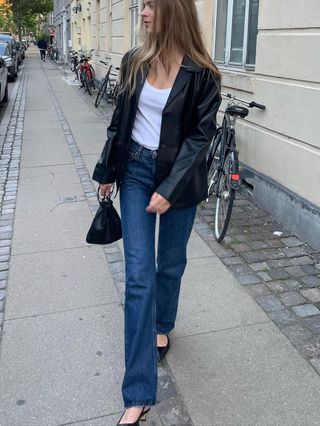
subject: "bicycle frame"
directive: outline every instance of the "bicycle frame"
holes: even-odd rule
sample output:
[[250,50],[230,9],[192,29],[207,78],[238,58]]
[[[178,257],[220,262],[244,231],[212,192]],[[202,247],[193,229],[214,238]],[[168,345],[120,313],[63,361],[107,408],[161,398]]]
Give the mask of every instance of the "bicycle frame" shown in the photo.
[[[216,185],[216,197],[219,197],[219,186],[222,175],[223,166],[226,158],[229,153],[236,150],[235,135],[235,128],[236,116],[232,117],[227,113],[225,113],[222,125],[222,136],[220,153],[219,158],[219,162],[217,168],[218,175]],[[234,189],[238,188],[240,183],[240,179],[238,178],[239,170],[232,170],[230,174],[236,178],[234,179],[230,178],[231,187]]]
[[91,65],[88,58],[85,58],[83,61],[83,63],[80,63],[80,70],[81,72],[85,72],[88,77],[89,81],[90,80],[94,77],[93,68],[91,68]]

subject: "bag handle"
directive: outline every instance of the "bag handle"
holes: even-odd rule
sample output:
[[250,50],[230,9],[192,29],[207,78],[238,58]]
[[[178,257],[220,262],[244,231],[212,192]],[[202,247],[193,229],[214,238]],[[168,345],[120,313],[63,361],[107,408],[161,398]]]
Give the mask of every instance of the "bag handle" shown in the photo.
[[113,194],[114,190],[114,184],[112,188],[112,189],[109,194],[105,196],[101,196],[99,189],[99,188],[98,186],[97,193],[97,198],[99,202],[100,203],[107,202],[105,201],[110,201],[111,199],[111,195]]

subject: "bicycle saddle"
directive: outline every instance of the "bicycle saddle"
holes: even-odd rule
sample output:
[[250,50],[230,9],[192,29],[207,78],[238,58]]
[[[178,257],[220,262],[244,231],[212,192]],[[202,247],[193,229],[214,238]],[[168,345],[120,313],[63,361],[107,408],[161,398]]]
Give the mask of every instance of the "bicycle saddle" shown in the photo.
[[232,105],[226,108],[226,112],[231,116],[232,116],[236,115],[242,118],[244,118],[249,114],[249,110],[247,108],[236,105]]

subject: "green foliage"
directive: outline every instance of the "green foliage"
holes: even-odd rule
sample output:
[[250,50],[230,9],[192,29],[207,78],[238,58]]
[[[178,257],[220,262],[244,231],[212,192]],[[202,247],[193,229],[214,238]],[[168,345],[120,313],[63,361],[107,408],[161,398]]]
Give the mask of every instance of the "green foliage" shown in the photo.
[[22,25],[28,30],[28,32],[36,33],[37,29],[37,22],[36,15],[26,15],[22,21]]
[[45,15],[53,10],[53,0],[8,0],[12,7],[13,16],[18,30],[19,36],[21,39],[21,27],[26,28],[28,32],[32,32],[35,33],[37,29],[37,17],[40,15]]
[[13,13],[10,9],[7,4],[1,4],[0,7],[0,29],[1,31],[10,32],[15,32],[16,27]]
[[53,10],[53,1],[51,0],[10,0],[13,7],[13,12],[16,17],[20,16],[21,19],[28,15],[46,14]]

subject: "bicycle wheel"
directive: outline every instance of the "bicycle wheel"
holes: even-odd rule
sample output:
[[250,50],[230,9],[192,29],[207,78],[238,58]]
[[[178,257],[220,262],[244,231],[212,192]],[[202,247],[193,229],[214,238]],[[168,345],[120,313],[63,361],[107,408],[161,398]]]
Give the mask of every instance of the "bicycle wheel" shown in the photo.
[[212,141],[208,151],[207,160],[207,171],[208,181],[207,179],[208,185],[208,198],[214,192],[216,188],[215,188],[217,180],[218,174],[218,166],[220,157],[222,128],[219,128],[213,140]]
[[218,177],[217,184],[218,184],[217,193],[217,199],[215,209],[215,228],[214,230],[216,241],[221,242],[225,236],[230,222],[233,205],[235,197],[235,189],[231,185],[231,174],[238,170],[238,157],[236,151],[232,151],[227,154],[223,167]]
[[108,83],[108,78],[105,78],[102,83],[96,97],[95,103],[95,107],[98,107],[107,89]]
[[88,80],[90,84],[92,91],[94,91],[96,89],[95,80],[94,81],[95,77],[95,73],[94,69],[91,64],[90,66],[90,70],[88,72]]
[[84,85],[84,84],[82,72],[79,68],[76,68],[75,72],[77,80],[78,80],[80,87],[80,88],[85,86]]
[[92,88],[91,81],[90,81],[88,76],[86,72],[84,76],[84,83],[85,91],[86,91],[90,94],[88,95],[92,95]]
[[110,95],[111,102],[114,107],[116,105],[119,93],[119,86],[118,81],[113,88],[112,93]]

